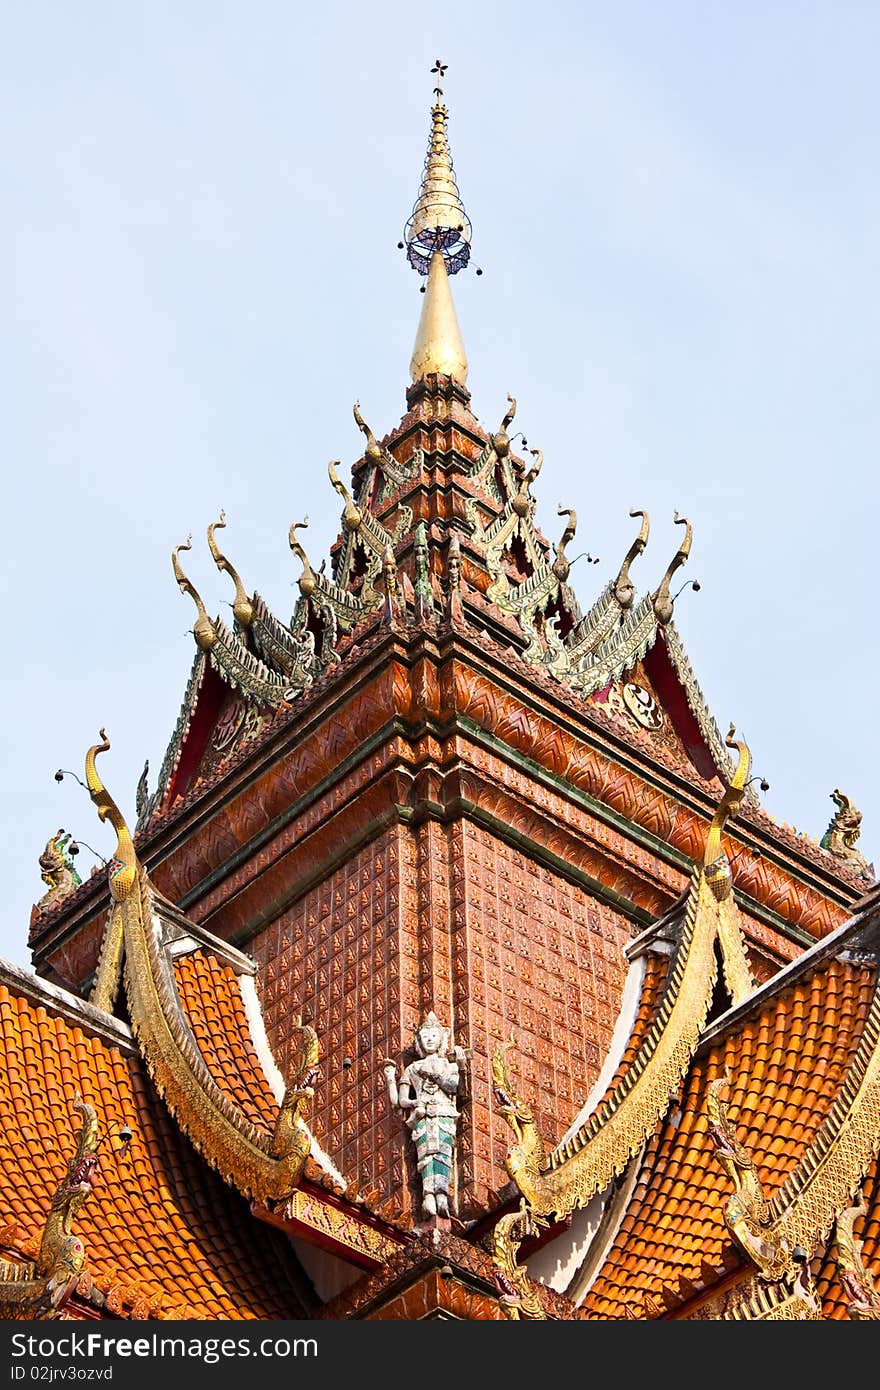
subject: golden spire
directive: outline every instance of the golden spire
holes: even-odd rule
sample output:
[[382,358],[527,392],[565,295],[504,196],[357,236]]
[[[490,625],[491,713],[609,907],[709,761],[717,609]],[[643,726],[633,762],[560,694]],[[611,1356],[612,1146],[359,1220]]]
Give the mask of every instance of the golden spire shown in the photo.
[[410,364],[411,380],[415,382],[432,372],[451,376],[464,385],[467,377],[468,364],[461,336],[443,254],[438,250],[431,258],[427,287]]
[[438,57],[432,70],[438,80],[434,89],[431,135],[419,196],[405,229],[404,242],[409,262],[419,274],[428,277],[423,306],[410,366],[413,382],[432,372],[452,376],[462,383],[466,381],[467,363],[448,278],[469,264],[472,229],[459,194],[450,153],[446,127],[448,112],[442,101],[442,78],[447,68]]

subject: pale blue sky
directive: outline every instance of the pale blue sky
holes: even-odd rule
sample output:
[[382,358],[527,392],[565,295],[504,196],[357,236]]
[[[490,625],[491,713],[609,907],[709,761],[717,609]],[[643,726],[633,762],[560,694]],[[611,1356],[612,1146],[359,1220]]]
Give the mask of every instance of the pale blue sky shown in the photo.
[[719,725],[735,721],[772,788],[763,800],[771,813],[819,836],[839,786],[864,810],[863,850],[880,865],[875,582],[880,352],[877,297],[880,217],[876,164],[880,7],[870,3],[476,4],[465,8],[327,3],[47,4],[5,10],[0,44],[2,337],[0,434],[6,491],[3,860],[0,953],[26,964],[29,907],[43,892],[36,858],[60,824],[107,855],[114,841],[75,782],[53,782],[58,765],[81,773],[84,750],[105,724],[114,746],[102,763],[108,786],[129,816],[144,758],[156,773],[174,725],[193,655],[192,606],[173,583],[169,551],[193,531],[189,570],[212,612],[229,603],[231,587],[209,559],[204,529],[225,508],[224,551],[283,618],[296,597],[287,526],[309,513],[308,551],[317,564],[337,532],[340,509],[325,464],[360,454],[354,400],[380,437],[400,420],[421,296],[397,243],[419,185],[436,53],[446,60],[452,151],[483,274],[453,281],[477,416],[491,429],[515,394],[518,426],[546,456],[537,488],[539,524],[556,539],[558,502],[577,508],[579,549],[602,557],[571,576],[584,607],[615,571],[633,533],[630,506],[651,511],[652,541],[633,575],[642,589],[655,586],[678,542],[674,509],[693,519],[695,539],[677,623]]

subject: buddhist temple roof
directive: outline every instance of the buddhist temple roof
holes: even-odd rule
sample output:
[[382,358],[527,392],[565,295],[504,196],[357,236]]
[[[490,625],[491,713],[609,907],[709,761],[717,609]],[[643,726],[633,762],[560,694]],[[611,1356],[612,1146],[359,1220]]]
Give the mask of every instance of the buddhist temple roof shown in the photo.
[[[702,1303],[745,1279],[750,1264],[723,1221],[724,1206],[732,1191],[730,1178],[718,1160],[710,1133],[712,1084],[727,1073],[730,1077],[730,1120],[757,1170],[768,1203],[777,1205],[797,1232],[816,1230],[813,1269],[825,1317],[847,1317],[847,1304],[829,1241],[831,1224],[825,1211],[844,1208],[852,1191],[863,1184],[869,1214],[863,1232],[866,1264],[875,1264],[880,1253],[875,1198],[877,1095],[857,1097],[852,1071],[877,1066],[876,1016],[878,1012],[877,908],[860,913],[828,942],[801,958],[744,1004],[715,1019],[705,1034],[679,1094],[634,1165],[632,1189],[619,1225],[582,1300],[582,1313],[589,1318],[688,1316]],[[862,1144],[849,1145],[846,1129],[851,1125],[864,1136]],[[822,1168],[819,1155],[836,1154],[833,1163]],[[791,1216],[800,1204],[807,1214]]]
[[[474,415],[450,278],[469,264],[472,232],[453,171],[438,58],[428,157],[404,243],[410,263],[427,281],[402,420],[380,438],[354,404],[362,451],[348,473],[334,458],[326,472],[343,510],[329,562],[313,567],[300,520],[288,528],[299,593],[290,617],[278,617],[227,558],[226,514],[202,519],[212,560],[234,587],[230,622],[214,617],[184,568],[192,536],[172,550],[171,573],[192,608],[193,668],[155,789],[140,787],[133,834],[103,780],[106,733],[85,754],[85,785],[99,819],[117,835],[103,873],[81,884],[65,865],[62,831],[30,927],[37,967],[72,990],[2,967],[0,1013],[8,1083],[0,1093],[1,1303],[32,1283],[84,1315],[280,1318],[523,1317],[566,1320],[855,1316],[878,1306],[860,1263],[880,1259],[876,1190],[880,1115],[880,893],[855,845],[858,812],[836,791],[837,818],[819,845],[775,824],[761,807],[749,747],[731,724],[725,737],[701,692],[674,617],[694,528],[676,511],[677,549],[656,559],[643,510],[614,573],[582,607],[572,582],[577,515],[561,503],[555,542],[537,527],[535,490],[544,455],[512,430],[518,404],[511,395],[495,430]],[[430,1115],[471,1127],[458,1156],[458,1214],[411,1195],[427,1165],[392,1111],[405,1028],[425,1015],[451,1045],[435,1066],[463,1068],[462,1107]],[[62,1287],[71,1249],[58,1233],[60,1207],[75,1215],[88,1262]],[[71,1110],[83,1116],[74,1153]]]
[[[127,1028],[117,1023],[110,1028],[93,1010],[4,962],[0,968],[0,1009],[3,1087],[0,1091],[0,1207],[5,1258],[34,1258],[51,1198],[72,1151],[73,1102],[79,1095],[94,1107],[103,1141],[96,1189],[77,1217],[77,1231],[86,1245],[86,1265],[74,1298],[86,1307],[106,1308],[119,1317],[276,1318],[307,1315],[314,1296],[285,1239],[251,1216],[247,1204],[201,1161],[156,1096]],[[118,1133],[127,1124],[133,1132],[128,1152],[120,1155]]]

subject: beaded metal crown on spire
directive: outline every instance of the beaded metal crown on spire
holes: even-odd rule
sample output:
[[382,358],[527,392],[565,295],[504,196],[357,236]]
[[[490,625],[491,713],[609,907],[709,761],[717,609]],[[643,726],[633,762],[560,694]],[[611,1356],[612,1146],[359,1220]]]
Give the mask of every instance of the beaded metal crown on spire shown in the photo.
[[438,251],[442,254],[448,274],[452,275],[467,266],[470,258],[472,229],[459,194],[450,153],[446,127],[448,112],[442,101],[442,80],[447,67],[438,57],[431,71],[437,77],[431,114],[432,120],[431,138],[426,158],[419,196],[404,230],[407,259],[420,275],[428,276],[432,255]]

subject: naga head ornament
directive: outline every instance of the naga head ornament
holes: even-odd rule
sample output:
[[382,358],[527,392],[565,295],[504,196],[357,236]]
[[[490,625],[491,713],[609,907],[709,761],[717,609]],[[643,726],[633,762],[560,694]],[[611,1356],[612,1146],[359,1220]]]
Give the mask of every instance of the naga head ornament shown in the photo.
[[366,437],[365,458],[371,464],[379,464],[382,458],[382,450],[373,432],[361,415],[359,402],[356,402],[353,407],[354,418],[359,428]]
[[338,474],[337,467],[339,460],[328,462],[328,472],[333,487],[344,500],[343,522],[348,530],[356,530],[361,526],[362,514],[360,510],[355,504],[349,490]]
[[735,726],[731,725],[725,740],[726,747],[738,750],[737,766],[715,812],[706,841],[703,859],[703,873],[719,903],[729,896],[732,889],[732,875],[729,861],[722,847],[722,832],[728,820],[737,812],[745,794],[751,762],[750,750],[744,741],[735,739]]
[[575,536],[577,524],[577,514],[575,510],[558,504],[557,511],[558,516],[567,516],[568,520],[562,536],[555,548],[555,559],[552,568],[557,579],[562,583],[566,581],[570,572],[571,565],[565,552],[567,546]]
[[499,429],[493,439],[493,448],[498,458],[503,459],[508,456],[510,448],[509,427],[512,422],[516,412],[516,399],[508,394],[509,409],[503,418]]
[[635,588],[630,576],[630,566],[638,556],[642,554],[647,544],[650,526],[648,512],[630,508],[629,516],[642,518],[642,524],[638,535],[629,548],[614,584],[615,598],[622,609],[631,608],[635,594]]
[[216,642],[216,631],[199,593],[183,572],[179,560],[179,552],[192,550],[192,537],[191,532],[185,542],[175,548],[172,553],[172,562],[174,574],[181,592],[188,594],[193,599],[197,609],[197,617],[192,630],[198,645],[202,651],[209,652]]
[[110,749],[110,743],[103,728],[99,731],[101,742],[88,749],[85,760],[85,770],[86,784],[101,821],[109,820],[117,835],[117,849],[108,866],[110,891],[116,901],[120,902],[127,898],[135,883],[137,875],[137,864],[132,839],[125,821],[114,800],[103,784],[97,770],[96,757]]
[[207,535],[209,547],[218,569],[229,574],[235,584],[235,594],[232,607],[234,616],[241,627],[247,629],[253,620],[254,611],[252,602],[237,571],[220,551],[215,539],[215,530],[226,526],[225,512],[221,510],[218,521],[209,525]]
[[303,569],[298,581],[301,594],[305,598],[309,598],[317,586],[317,580],[304,548],[295,535],[297,530],[306,528],[310,522],[307,515],[303,522],[293,522],[289,529],[289,548],[302,563]]
[[685,537],[670,563],[658,588],[653,597],[654,612],[659,622],[664,625],[671,621],[674,608],[674,601],[670,595],[670,586],[673,575],[687,560],[691,548],[693,529],[691,522],[686,518],[680,516],[677,511],[673,514],[675,525],[684,525],[686,529]]

